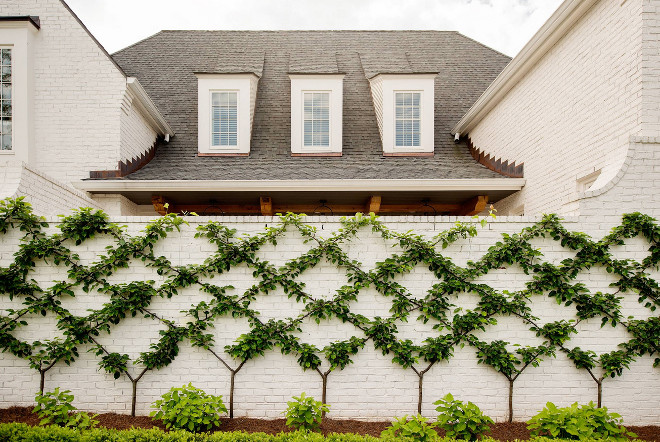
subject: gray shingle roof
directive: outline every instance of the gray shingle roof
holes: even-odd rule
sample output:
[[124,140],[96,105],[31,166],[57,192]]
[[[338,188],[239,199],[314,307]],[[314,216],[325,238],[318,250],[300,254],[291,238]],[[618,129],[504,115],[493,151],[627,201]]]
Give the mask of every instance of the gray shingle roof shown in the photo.
[[[474,161],[464,144],[454,144],[450,130],[511,59],[456,32],[420,31],[163,31],[114,54],[114,58],[127,74],[138,78],[176,133],[170,143],[161,147],[152,161],[143,168],[129,175],[127,179],[318,179],[329,178],[402,179],[425,178],[447,179],[466,178],[504,178]],[[368,80],[377,72],[438,72],[435,82],[435,153],[433,158],[384,157]],[[193,72],[254,72],[261,76],[258,88],[250,157],[197,157],[197,79]],[[292,157],[290,153],[290,72],[344,72],[343,157]]]

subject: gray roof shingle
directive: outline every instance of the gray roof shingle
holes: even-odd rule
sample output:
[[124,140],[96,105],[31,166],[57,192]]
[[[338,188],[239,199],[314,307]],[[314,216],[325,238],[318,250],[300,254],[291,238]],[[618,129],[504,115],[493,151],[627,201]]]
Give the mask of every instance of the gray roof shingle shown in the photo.
[[[450,130],[506,65],[510,58],[455,32],[427,31],[163,31],[112,55],[118,64],[130,75],[138,78],[176,133],[169,143],[160,147],[151,163],[126,177],[132,179],[194,180],[199,179],[309,179],[364,178],[411,179],[504,178],[479,164],[471,157],[465,144],[455,144]],[[379,72],[438,72],[435,82],[435,151],[433,158],[384,157],[368,80]],[[197,79],[193,72],[253,72],[260,76],[249,157],[197,157]],[[290,151],[290,81],[288,73],[344,73],[343,124],[343,157],[292,157]]]

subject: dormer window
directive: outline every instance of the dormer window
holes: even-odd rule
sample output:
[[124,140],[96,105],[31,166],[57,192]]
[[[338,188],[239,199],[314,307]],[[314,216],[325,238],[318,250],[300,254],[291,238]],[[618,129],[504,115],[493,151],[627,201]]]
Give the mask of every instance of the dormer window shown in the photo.
[[211,102],[212,108],[212,120],[211,147],[238,147],[238,91],[223,91],[221,92],[212,92]]
[[373,100],[383,147],[383,156],[432,156],[434,151],[434,82],[435,74],[378,74],[370,79]]
[[329,105],[330,99],[330,92],[304,92],[304,125],[303,144],[304,148],[323,147],[330,147],[330,109]]
[[342,112],[343,74],[291,74],[291,150],[293,156],[340,156],[342,149]]
[[214,74],[198,73],[198,139],[198,156],[249,156],[252,125],[256,99],[256,91],[259,78],[254,74]]
[[420,102],[421,92],[395,92],[395,147],[420,147]]

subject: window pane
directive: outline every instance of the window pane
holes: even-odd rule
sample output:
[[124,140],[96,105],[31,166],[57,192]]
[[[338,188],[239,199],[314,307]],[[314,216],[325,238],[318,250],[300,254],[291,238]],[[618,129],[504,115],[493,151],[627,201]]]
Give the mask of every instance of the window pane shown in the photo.
[[395,146],[402,147],[411,147],[420,145],[420,101],[421,93],[415,92],[396,92],[395,97]]
[[238,92],[214,92],[211,99],[212,109],[212,146],[237,146],[237,133],[238,119],[237,98]]
[[304,110],[303,115],[303,146],[329,146],[329,93],[317,92],[305,93],[303,95]]
[[0,137],[0,150],[12,150],[12,125],[11,76],[11,49],[2,49],[0,52]]
[[2,144],[1,145],[0,150],[10,150],[12,149],[11,142],[11,135],[9,134],[5,135],[3,135],[1,136],[2,140]]

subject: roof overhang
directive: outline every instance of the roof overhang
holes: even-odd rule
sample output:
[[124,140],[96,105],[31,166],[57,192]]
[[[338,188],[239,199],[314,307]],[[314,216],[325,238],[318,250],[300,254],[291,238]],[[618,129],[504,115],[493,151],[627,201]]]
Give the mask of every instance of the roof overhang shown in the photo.
[[134,95],[144,116],[148,119],[149,123],[158,134],[162,136],[174,136],[175,132],[167,122],[136,77],[127,77],[126,82],[128,90]]
[[[520,190],[525,183],[525,179],[509,178],[495,179],[415,180],[372,180],[362,179],[340,180],[216,180],[193,181],[173,180],[88,180],[75,183],[75,188],[98,194],[119,194],[140,205],[151,204],[154,196],[161,197],[179,207],[195,205],[207,205],[213,201],[229,205],[257,205],[262,197],[270,197],[275,207],[293,207],[290,205],[317,205],[322,199],[332,206],[339,205],[346,207],[361,206],[373,196],[378,196],[383,205],[418,205],[425,201],[445,206],[459,205],[474,198],[484,197],[490,202],[496,202]],[[284,211],[297,210],[288,208]]]
[[569,31],[598,0],[565,0],[534,36],[512,60],[484,92],[452,130],[452,134],[467,135],[507,94],[530,70],[534,68],[541,58]]
[[329,180],[325,179],[313,180],[86,180],[74,183],[74,187],[92,193],[109,193],[125,191],[175,192],[194,192],[205,191],[240,192],[253,191],[276,192],[298,191],[315,192],[323,191],[346,192],[360,191],[371,192],[404,191],[472,191],[503,190],[518,191],[525,185],[525,178],[496,178],[494,179],[451,179],[445,180],[427,179],[394,180],[380,179],[376,180],[362,179],[355,179]]
[[19,24],[23,22],[31,24],[36,30],[40,30],[40,20],[39,16],[29,16],[0,16],[0,20],[3,24],[2,27],[8,27],[8,23],[15,23]]

